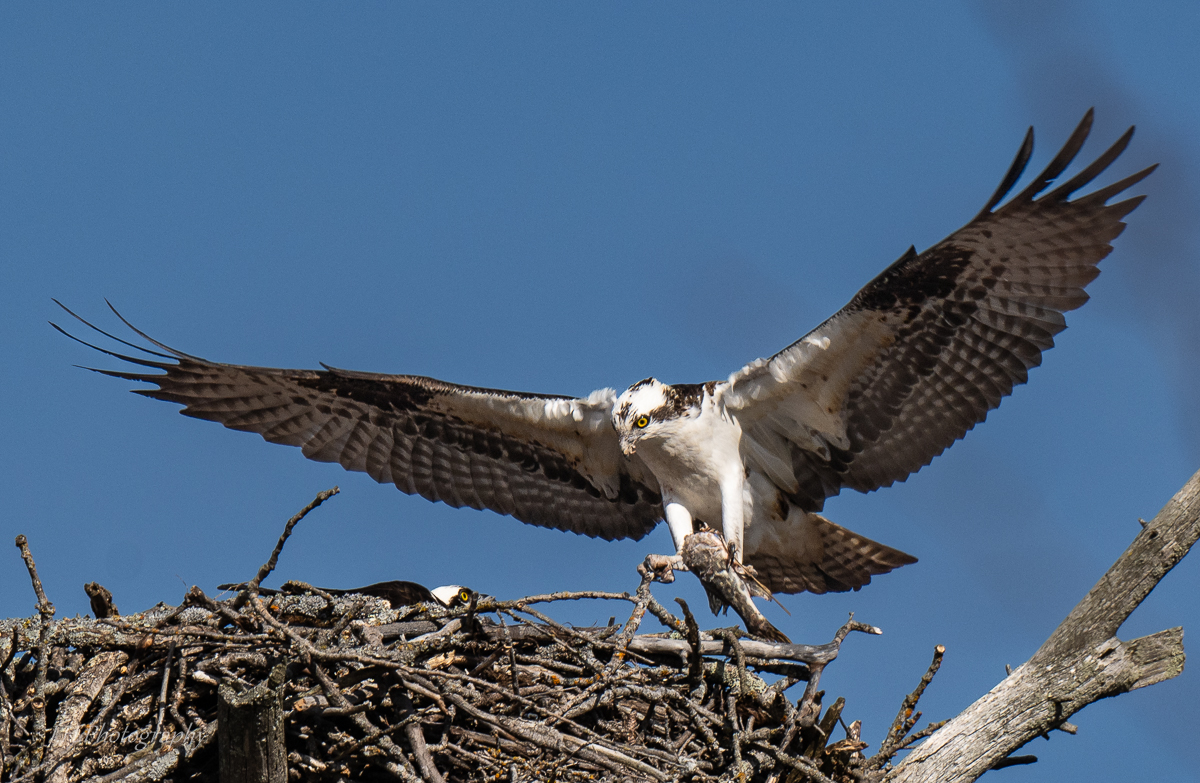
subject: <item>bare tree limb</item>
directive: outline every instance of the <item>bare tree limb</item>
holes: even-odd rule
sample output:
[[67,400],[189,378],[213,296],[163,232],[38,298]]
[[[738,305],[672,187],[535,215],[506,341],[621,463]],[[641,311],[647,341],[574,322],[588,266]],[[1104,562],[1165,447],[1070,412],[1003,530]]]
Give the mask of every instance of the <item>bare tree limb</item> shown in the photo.
[[39,746],[43,744],[47,729],[46,699],[44,694],[47,684],[46,679],[49,656],[48,628],[56,609],[47,598],[25,535],[20,533],[15,539],[15,544],[20,550],[28,571],[38,601],[37,606],[41,619],[37,649],[37,674],[33,702],[35,708],[33,730],[38,739]]
[[1141,531],[1122,555],[1028,661],[909,754],[885,779],[899,783],[973,781],[1034,737],[1064,725],[1071,715],[1096,700],[1170,679],[1183,670],[1182,628],[1173,628],[1127,642],[1116,638],[1115,632],[1160,580],[1184,557],[1200,536],[1200,475],[1199,471]]
[[932,661],[926,673],[921,679],[917,687],[903,700],[901,708],[877,754],[868,761],[868,768],[877,768],[890,759],[901,746],[918,721],[921,713],[914,711],[925,690],[932,681],[940,668],[945,649],[944,645],[936,645]]
[[320,492],[311,502],[286,522],[285,528],[268,560],[259,570],[253,580],[249,583],[251,591],[256,594],[260,584],[275,568],[278,562],[278,558],[287,540],[290,536],[295,526],[311,511],[333,496],[341,491],[336,487]]

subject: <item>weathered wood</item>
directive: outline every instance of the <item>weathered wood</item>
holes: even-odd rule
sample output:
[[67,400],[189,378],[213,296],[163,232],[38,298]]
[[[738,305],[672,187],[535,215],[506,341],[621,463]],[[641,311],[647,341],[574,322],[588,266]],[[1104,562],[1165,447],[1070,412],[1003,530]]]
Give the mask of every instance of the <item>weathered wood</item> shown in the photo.
[[157,783],[171,776],[183,760],[189,759],[198,751],[208,746],[215,736],[217,726],[214,722],[202,729],[193,743],[180,746],[172,746],[166,749],[140,756],[125,766],[105,775],[87,778],[83,783]]
[[[840,647],[840,641],[822,645],[810,645],[770,643],[744,639],[739,642],[746,655],[765,659],[791,661],[809,664],[827,664],[836,658]],[[629,644],[628,650],[645,655],[674,655],[686,662],[692,648],[686,640],[647,635],[634,637]],[[699,643],[701,655],[724,655],[726,648],[726,641],[703,639]]]
[[885,779],[897,783],[954,783],[974,780],[1031,739],[1064,724],[1071,715],[1094,701],[1178,676],[1184,664],[1181,627],[1125,642],[1114,637],[1120,626],[1153,588],[1187,553],[1200,536],[1200,472],[1196,473],[1143,530],[1085,597],[1025,664],[913,750]]
[[[422,777],[428,783],[445,783],[444,779],[437,768],[425,742],[423,728],[419,722],[409,722],[405,727],[405,733],[411,747],[415,761]],[[397,699],[402,719],[411,719],[416,713],[413,703],[406,691],[400,689]]]
[[1122,624],[1165,575],[1178,564],[1200,537],[1200,471],[1189,481],[1139,533],[1131,544],[1033,656],[1030,664],[1052,658],[1061,652],[1096,644],[1115,635]]
[[48,783],[66,783],[71,769],[70,764],[59,762],[58,757],[63,756],[63,761],[80,736],[80,722],[98,694],[115,671],[128,660],[128,655],[120,650],[98,653],[87,662],[70,688],[67,696],[59,707],[54,729],[47,748],[46,756],[57,764],[46,779]]
[[272,670],[269,678],[240,695],[227,683],[221,683],[218,692],[218,733],[220,776],[222,783],[287,783],[287,753],[285,745],[282,687],[284,680],[285,666],[279,663]]

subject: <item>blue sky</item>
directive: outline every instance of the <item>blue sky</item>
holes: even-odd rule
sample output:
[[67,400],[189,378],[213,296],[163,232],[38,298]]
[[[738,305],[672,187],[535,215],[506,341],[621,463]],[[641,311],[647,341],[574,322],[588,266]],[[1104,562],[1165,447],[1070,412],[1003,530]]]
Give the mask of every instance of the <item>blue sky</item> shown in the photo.
[[[1044,164],[1090,105],[1098,111],[1089,160],[1135,122],[1139,132],[1114,174],[1163,163],[1140,190],[1149,195],[1042,367],[978,429],[902,486],[831,500],[827,515],[849,527],[921,558],[851,595],[787,597],[767,615],[796,641],[826,642],[850,610],[886,635],[851,638],[823,681],[875,747],[939,643],[947,659],[923,703],[928,720],[951,717],[1025,660],[1200,463],[1200,221],[1200,46],[1200,6],[1193,3],[1022,3],[681,4],[7,5],[0,7],[0,323],[4,498],[0,540],[26,533],[60,617],[88,611],[83,582],[101,581],[127,612],[254,575],[290,514],[334,483],[344,492],[300,524],[274,576],[340,587],[393,578],[470,585],[503,598],[565,588],[633,589],[642,556],[671,549],[665,528],[642,542],[611,544],[521,525],[496,515],[430,504],[254,437],[176,415],[176,407],[126,394],[130,384],[77,370],[72,364],[113,366],[45,325],[63,319],[50,297],[113,329],[105,297],[141,328],[177,348],[223,362],[413,373],[491,387],[578,394],[655,375],[668,383],[711,380],[784,346],[821,321],[911,244],[924,249],[970,219],[992,193],[1030,124],[1036,125],[1035,168]],[[1193,747],[1200,718],[1200,680],[1193,665],[1178,679],[1089,707],[1074,719],[1081,731],[1030,744],[1040,763],[993,774],[1012,781],[1196,778]],[[1171,573],[1120,632],[1125,639],[1177,625],[1200,630],[1200,561],[1193,556]],[[6,616],[31,614],[35,602],[15,547],[0,565],[0,607]],[[682,595],[709,619],[698,583],[687,577],[654,591],[665,602]],[[570,622],[603,622],[625,608],[592,604],[558,610]]]

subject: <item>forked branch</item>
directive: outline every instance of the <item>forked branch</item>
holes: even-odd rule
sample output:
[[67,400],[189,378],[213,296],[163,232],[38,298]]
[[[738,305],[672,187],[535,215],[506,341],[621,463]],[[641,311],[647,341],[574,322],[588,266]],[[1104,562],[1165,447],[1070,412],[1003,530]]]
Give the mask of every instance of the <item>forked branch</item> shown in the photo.
[[1129,547],[1029,660],[909,754],[885,779],[897,783],[973,781],[1036,736],[1064,725],[1070,716],[1094,701],[1173,678],[1183,670],[1182,628],[1173,628],[1126,642],[1115,637],[1120,626],[1166,574],[1185,556],[1200,536],[1200,472],[1196,473],[1150,523],[1146,524]]

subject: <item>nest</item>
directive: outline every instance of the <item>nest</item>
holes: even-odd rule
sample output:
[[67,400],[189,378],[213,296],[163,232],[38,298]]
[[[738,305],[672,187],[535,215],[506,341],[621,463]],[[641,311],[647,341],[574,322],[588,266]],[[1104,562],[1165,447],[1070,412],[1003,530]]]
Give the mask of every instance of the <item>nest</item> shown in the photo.
[[[220,601],[193,587],[178,606],[161,605],[137,615],[117,616],[103,587],[88,585],[97,613],[111,617],[54,620],[22,536],[19,540],[39,598],[39,617],[0,622],[0,777],[14,781],[217,780],[236,763],[274,769],[294,780],[516,781],[521,780],[859,780],[883,762],[862,757],[857,724],[841,723],[842,699],[823,710],[819,679],[849,631],[879,632],[852,619],[824,646],[773,644],[746,639],[737,628],[702,632],[683,601],[679,618],[653,599],[646,575],[635,593],[565,592],[504,601],[476,597],[456,610],[429,603],[397,607],[375,596],[334,595],[302,583],[289,583],[287,593],[267,596],[259,590],[298,514],[258,578]],[[621,601],[633,607],[625,623],[593,628],[565,627],[533,606],[578,599]],[[893,753],[915,722],[910,707],[888,738]],[[653,614],[669,632],[638,634],[645,613]]]

